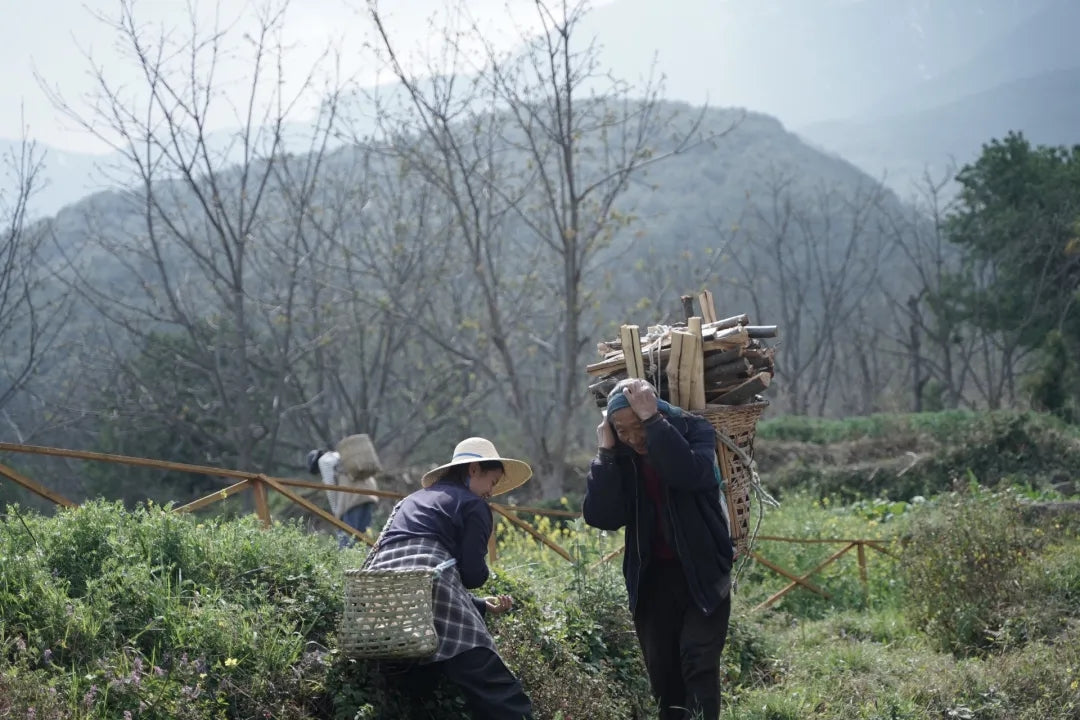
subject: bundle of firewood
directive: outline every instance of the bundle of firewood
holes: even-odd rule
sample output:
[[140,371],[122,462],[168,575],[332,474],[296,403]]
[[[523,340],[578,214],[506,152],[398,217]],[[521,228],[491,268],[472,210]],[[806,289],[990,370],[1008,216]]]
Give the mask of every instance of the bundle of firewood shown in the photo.
[[700,317],[692,312],[693,302],[689,296],[682,298],[688,315],[685,324],[649,327],[643,337],[637,325],[622,325],[619,338],[598,343],[598,351],[604,360],[586,366],[586,372],[599,379],[588,386],[598,406],[606,405],[606,396],[619,380],[629,377],[645,378],[656,386],[662,399],[689,410],[702,410],[707,405],[737,405],[755,401],[770,385],[775,369],[775,348],[766,345],[764,341],[777,337],[777,326],[751,325],[747,314],[716,320],[711,294],[707,291],[698,296],[702,312]]

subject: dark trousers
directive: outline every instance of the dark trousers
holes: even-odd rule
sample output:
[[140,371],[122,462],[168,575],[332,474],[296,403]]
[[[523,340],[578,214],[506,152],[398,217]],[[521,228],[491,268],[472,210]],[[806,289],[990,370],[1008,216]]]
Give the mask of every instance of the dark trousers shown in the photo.
[[645,569],[640,586],[634,622],[646,665],[653,694],[660,703],[660,720],[717,720],[719,716],[720,688],[719,673],[721,655],[726,641],[730,612],[730,594],[711,615],[706,615],[692,601],[682,568],[677,561],[667,562],[654,561]]
[[[366,531],[372,520],[375,503],[364,503],[353,507],[346,511],[341,518],[342,522],[352,527],[360,532]],[[337,534],[339,543],[339,549],[355,545],[356,539],[351,535],[339,530]]]
[[473,648],[446,660],[418,666],[412,666],[403,672],[395,672],[392,681],[394,685],[414,696],[421,696],[433,690],[440,674],[460,688],[464,695],[470,715],[476,720],[532,720],[532,706],[519,681],[506,666],[499,655],[487,648]]

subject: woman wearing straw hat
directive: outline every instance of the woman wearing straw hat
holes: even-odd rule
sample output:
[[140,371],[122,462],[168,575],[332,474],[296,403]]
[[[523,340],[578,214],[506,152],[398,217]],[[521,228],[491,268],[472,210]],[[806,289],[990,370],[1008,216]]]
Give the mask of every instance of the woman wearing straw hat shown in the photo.
[[407,673],[407,686],[415,693],[440,672],[461,688],[473,717],[494,720],[519,720],[532,717],[531,703],[520,683],[499,657],[483,617],[488,613],[499,615],[510,609],[513,600],[508,596],[477,598],[467,591],[482,586],[490,574],[485,559],[494,521],[487,499],[518,487],[532,476],[531,468],[523,461],[502,457],[488,439],[473,437],[459,442],[449,462],[423,475],[421,489],[409,495],[396,506],[381,533],[369,569],[433,568],[450,559],[457,561],[435,581],[433,615],[439,642],[436,652]]
[[631,611],[654,695],[659,703],[661,720],[716,720],[719,716],[719,666],[728,631],[733,550],[720,500],[719,473],[715,465],[715,432],[709,422],[658,399],[654,388],[643,379],[621,380],[608,396],[606,416],[597,429],[598,451],[590,466],[582,513],[587,524],[610,531],[625,527],[623,568]]

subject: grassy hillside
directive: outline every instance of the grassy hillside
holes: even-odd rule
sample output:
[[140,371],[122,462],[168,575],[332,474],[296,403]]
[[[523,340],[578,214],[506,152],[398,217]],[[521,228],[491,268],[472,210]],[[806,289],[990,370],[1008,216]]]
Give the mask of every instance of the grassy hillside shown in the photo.
[[1017,484],[1045,490],[1080,480],[1080,432],[1051,417],[1035,413],[946,411],[934,413],[871,416],[841,420],[820,420],[790,416],[761,423],[755,454],[771,488],[782,495],[792,489],[847,503],[865,497],[904,500],[949,491],[973,481],[993,488]]
[[[889,554],[868,550],[864,585],[853,551],[812,578],[829,598],[798,589],[766,609],[756,609],[787,582],[758,563],[741,567],[724,673],[725,718],[838,720],[956,718],[1027,720],[1080,717],[1080,517],[1023,512],[1031,498],[1061,499],[1057,493],[1029,488],[1027,478],[1058,473],[1080,480],[1055,455],[1076,449],[1077,433],[1038,416],[941,414],[865,418],[831,423],[779,419],[762,425],[759,454],[765,464],[796,448],[824,468],[836,459],[889,458],[885,449],[930,451],[927,438],[938,438],[931,455],[965,481],[909,501],[867,493],[807,491],[791,475],[781,489],[782,507],[765,515],[762,534],[809,539],[876,539]],[[46,519],[9,506],[0,521],[0,718],[292,718],[297,719],[464,718],[461,701],[448,686],[418,700],[410,699],[368,664],[349,661],[335,650],[342,570],[362,562],[362,550],[338,551],[329,539],[288,524],[263,532],[252,519],[229,521],[172,515],[155,506],[131,512],[100,502]],[[541,530],[572,551],[572,565],[513,528],[499,525],[499,560],[487,592],[512,592],[516,610],[492,623],[499,647],[534,699],[539,719],[648,717],[649,700],[617,563],[596,564],[622,541],[619,536],[541,522]],[[841,546],[761,540],[755,549],[768,561],[804,573]],[[1007,437],[1027,448],[1022,470],[1003,472],[998,489],[981,488],[966,471],[972,458],[1013,457]]]

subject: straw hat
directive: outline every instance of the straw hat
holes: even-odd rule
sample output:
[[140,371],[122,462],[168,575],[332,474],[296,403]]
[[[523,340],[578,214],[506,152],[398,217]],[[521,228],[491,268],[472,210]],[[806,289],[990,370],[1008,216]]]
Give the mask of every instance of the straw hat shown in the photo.
[[492,495],[502,494],[518,487],[531,478],[532,470],[528,464],[520,460],[501,457],[492,442],[482,437],[472,437],[459,442],[455,448],[453,456],[449,462],[426,473],[421,480],[422,487],[429,487],[440,479],[449,468],[459,465],[485,461],[498,461],[503,464],[504,474],[492,489]]

